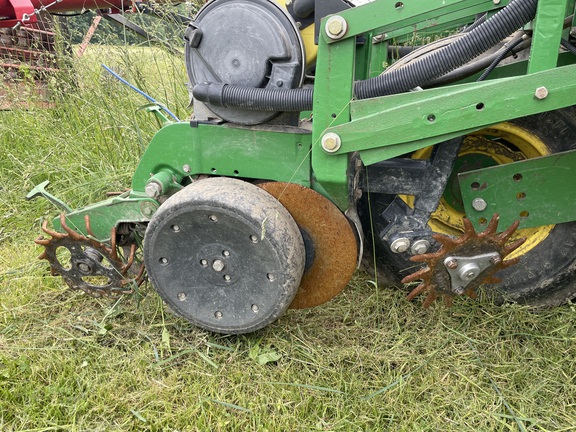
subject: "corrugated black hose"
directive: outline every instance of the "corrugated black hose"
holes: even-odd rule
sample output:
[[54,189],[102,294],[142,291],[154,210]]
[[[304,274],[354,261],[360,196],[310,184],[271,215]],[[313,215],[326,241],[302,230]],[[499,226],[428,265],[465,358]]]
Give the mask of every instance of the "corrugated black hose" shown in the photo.
[[[534,18],[538,0],[514,0],[495,15],[451,44],[434,52],[427,56],[409,63],[403,67],[367,80],[355,82],[354,91],[356,99],[363,99],[405,92],[450,72],[463,65],[488,50]],[[193,90],[194,97],[201,101],[225,107],[232,107],[262,111],[303,111],[312,109],[313,88],[308,88],[285,90],[274,90],[236,86],[218,83],[203,83],[195,86]]]

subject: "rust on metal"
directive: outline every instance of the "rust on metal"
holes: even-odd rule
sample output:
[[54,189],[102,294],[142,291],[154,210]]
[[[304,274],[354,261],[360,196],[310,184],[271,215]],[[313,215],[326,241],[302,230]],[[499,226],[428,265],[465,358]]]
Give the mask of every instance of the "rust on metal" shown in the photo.
[[[112,228],[110,246],[96,240],[92,233],[89,216],[85,216],[85,228],[88,236],[78,233],[67,225],[66,216],[63,212],[60,216],[60,222],[64,233],[58,232],[47,227],[47,220],[43,223],[42,230],[52,238],[39,237],[34,242],[45,247],[38,258],[47,260],[50,264],[50,271],[53,276],[60,275],[71,289],[83,291],[94,297],[116,297],[134,292],[134,286],[139,286],[144,280],[144,266],[142,262],[135,275],[129,272],[134,265],[137,245],[131,243],[130,250],[125,259],[118,258],[116,242],[116,228]],[[59,256],[59,249],[67,249],[70,255],[69,260]]]
[[358,254],[356,237],[349,221],[333,203],[315,191],[296,184],[280,182],[269,182],[258,185],[275,197],[290,213],[300,228],[309,238],[312,244],[314,256],[312,264],[305,270],[298,292],[289,307],[295,309],[309,308],[320,305],[330,300],[342,291],[347,285],[355,271]]
[[[477,233],[469,220],[464,218],[464,234],[458,238],[454,238],[440,234],[434,234],[433,238],[442,246],[437,252],[412,256],[411,261],[427,263],[425,267],[403,278],[401,283],[407,283],[421,280],[420,284],[408,294],[407,299],[411,300],[420,294],[428,293],[422,307],[428,308],[436,298],[443,297],[447,306],[451,306],[455,296],[460,295],[476,298],[476,289],[482,284],[499,283],[501,280],[493,275],[498,271],[518,263],[519,258],[504,260],[504,258],[524,243],[527,238],[521,238],[511,242],[507,243],[518,227],[519,222],[517,221],[501,233],[497,234],[499,216],[494,214],[484,232]],[[459,293],[455,292],[451,287],[450,275],[446,269],[444,260],[450,256],[458,256],[471,257],[494,252],[498,253],[499,258],[492,261],[490,266],[484,270]]]

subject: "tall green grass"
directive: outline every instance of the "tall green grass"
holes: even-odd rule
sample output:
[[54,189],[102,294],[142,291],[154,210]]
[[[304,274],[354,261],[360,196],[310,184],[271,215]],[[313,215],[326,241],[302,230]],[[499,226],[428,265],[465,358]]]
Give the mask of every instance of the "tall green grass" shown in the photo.
[[189,116],[184,61],[154,48],[112,48],[91,46],[84,58],[74,60],[72,68],[51,84],[55,108],[0,111],[0,431],[310,431],[423,430],[438,431],[560,431],[576,430],[576,309],[571,305],[537,313],[518,305],[494,306],[487,301],[461,300],[450,310],[437,303],[428,310],[404,300],[405,292],[375,285],[369,277],[359,273],[344,292],[328,304],[306,311],[290,311],[270,327],[246,336],[219,336],[202,331],[168,312],[150,285],[143,285],[139,296],[97,300],[67,289],[62,280],[50,276],[45,262],[35,260],[41,249],[32,242],[39,233],[40,220],[58,214],[51,204],[41,200],[26,202],[23,197],[32,186],[48,178],[52,191],[76,208],[104,198],[105,192],[127,188],[139,158],[157,127],[152,116],[136,109],[146,101],[107,75],[98,64],[104,62],[184,118]]

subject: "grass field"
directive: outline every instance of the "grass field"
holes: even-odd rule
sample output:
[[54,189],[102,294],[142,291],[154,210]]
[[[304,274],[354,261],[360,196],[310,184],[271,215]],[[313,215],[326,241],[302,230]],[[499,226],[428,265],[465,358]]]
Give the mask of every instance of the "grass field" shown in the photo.
[[39,235],[41,220],[58,214],[47,201],[25,202],[24,196],[37,182],[51,180],[51,190],[75,208],[103,199],[105,192],[125,189],[141,155],[157,126],[152,116],[136,109],[146,101],[105,74],[97,63],[103,61],[184,118],[188,115],[183,61],[150,49],[110,50],[92,47],[54,87],[55,109],[0,112],[0,431],[365,431],[369,430],[432,431],[576,431],[576,308],[572,305],[536,312],[517,305],[493,306],[487,301],[461,300],[448,310],[439,302],[427,310],[404,299],[406,292],[379,286],[365,274],[358,274],[342,294],[324,306],[304,311],[290,311],[267,329],[245,336],[223,336],[205,333],[167,311],[150,285],[144,285],[139,295],[113,300],[97,300],[67,289],[62,280],[49,276],[46,262],[35,259],[41,250],[32,240]]

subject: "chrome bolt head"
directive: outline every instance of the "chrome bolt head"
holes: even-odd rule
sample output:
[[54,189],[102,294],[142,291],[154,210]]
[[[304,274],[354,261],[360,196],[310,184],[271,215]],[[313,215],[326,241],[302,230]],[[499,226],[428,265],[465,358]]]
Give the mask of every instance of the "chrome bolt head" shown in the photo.
[[390,248],[393,253],[401,253],[406,252],[409,248],[411,243],[409,239],[407,238],[398,238],[391,243]]
[[548,97],[549,93],[547,88],[543,86],[542,87],[538,87],[535,92],[534,97],[539,100],[542,100]]
[[186,164],[184,165],[183,165],[182,169],[185,173],[189,173],[191,172],[191,168],[190,165]]
[[342,38],[346,34],[347,30],[347,24],[346,20],[342,17],[338,15],[334,15],[327,20],[325,27],[326,33],[329,38],[333,40],[337,40]]
[[430,242],[426,240],[422,239],[418,240],[412,244],[411,251],[412,254],[415,255],[425,254],[428,250],[430,247]]
[[480,198],[475,198],[472,202],[472,206],[474,210],[481,212],[485,210],[487,207],[487,203],[484,199]]
[[329,132],[324,135],[321,140],[321,145],[324,151],[328,153],[335,153],[340,149],[341,145],[341,139],[336,133]]

